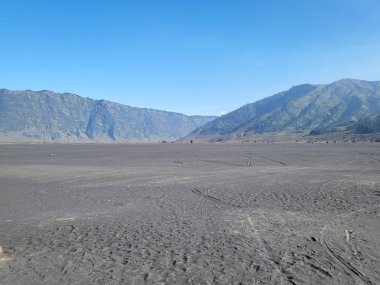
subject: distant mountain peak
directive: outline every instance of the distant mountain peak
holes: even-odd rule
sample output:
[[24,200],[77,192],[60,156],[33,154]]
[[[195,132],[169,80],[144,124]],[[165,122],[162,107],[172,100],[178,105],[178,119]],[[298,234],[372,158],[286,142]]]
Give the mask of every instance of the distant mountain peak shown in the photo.
[[320,85],[304,84],[292,87],[288,90],[276,94],[253,103],[247,104],[236,110],[218,118],[206,124],[187,136],[183,140],[191,139],[200,140],[219,141],[235,139],[242,139],[259,134],[282,134],[286,133],[307,134],[313,129],[329,128],[336,124],[349,121],[356,121],[367,116],[380,114],[380,81],[367,81],[355,79],[342,79],[332,83]]

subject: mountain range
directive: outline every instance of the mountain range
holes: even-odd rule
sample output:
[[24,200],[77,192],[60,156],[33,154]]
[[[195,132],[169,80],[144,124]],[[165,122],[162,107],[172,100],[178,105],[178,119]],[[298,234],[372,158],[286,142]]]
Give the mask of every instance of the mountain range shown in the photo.
[[269,134],[292,134],[307,135],[314,130],[321,130],[332,129],[336,126],[350,122],[356,122],[362,119],[375,116],[380,114],[380,81],[369,81],[349,79],[343,79],[330,84],[320,85],[303,84],[242,107],[207,123],[182,139],[182,141],[194,140],[199,141],[228,141],[248,139],[256,135]]
[[35,141],[52,142],[56,141],[73,142],[97,142],[120,141],[159,141],[166,140],[170,141],[179,139],[204,124],[216,118],[212,116],[188,116],[178,113],[131,107],[103,100],[95,100],[68,93],[61,94],[48,91],[13,91],[5,89],[0,89],[0,141]]
[[212,142],[249,140],[259,135],[279,136],[284,135],[315,135],[340,131],[359,132],[378,132],[380,108],[380,81],[369,81],[349,79],[343,79],[329,84],[321,85],[303,84],[247,105],[220,117],[206,116],[188,116],[178,113],[132,107],[103,100],[95,100],[68,93],[61,94],[48,91],[13,91],[0,88],[0,140],[5,141],[88,142],[131,141],[208,141]]

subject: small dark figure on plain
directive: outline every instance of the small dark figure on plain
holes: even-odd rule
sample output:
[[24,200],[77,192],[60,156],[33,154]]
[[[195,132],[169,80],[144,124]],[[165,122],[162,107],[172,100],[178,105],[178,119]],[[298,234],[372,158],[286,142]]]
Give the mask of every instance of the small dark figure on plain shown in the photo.
[[193,140],[191,140],[190,143],[193,144]]

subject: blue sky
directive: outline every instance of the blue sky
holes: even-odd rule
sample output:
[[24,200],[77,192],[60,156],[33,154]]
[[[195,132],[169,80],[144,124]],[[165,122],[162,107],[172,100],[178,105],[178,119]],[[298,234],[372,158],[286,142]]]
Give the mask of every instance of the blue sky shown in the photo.
[[123,0],[0,0],[0,88],[41,90],[46,89],[58,92],[71,92],[86,97],[109,100],[133,106],[154,108],[191,114],[216,115],[233,110],[243,105],[303,83],[327,83],[343,78],[353,78],[369,80],[380,80],[380,1],[376,0],[232,0],[228,1],[218,0]]

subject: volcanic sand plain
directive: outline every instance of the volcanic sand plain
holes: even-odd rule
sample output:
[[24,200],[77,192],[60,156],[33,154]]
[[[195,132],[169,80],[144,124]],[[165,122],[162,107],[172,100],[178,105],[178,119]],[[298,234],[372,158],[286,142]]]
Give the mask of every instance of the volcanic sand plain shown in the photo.
[[339,284],[380,284],[380,144],[368,144],[98,144],[74,145],[55,144],[27,145],[9,144],[0,146],[0,268],[0,284]]

